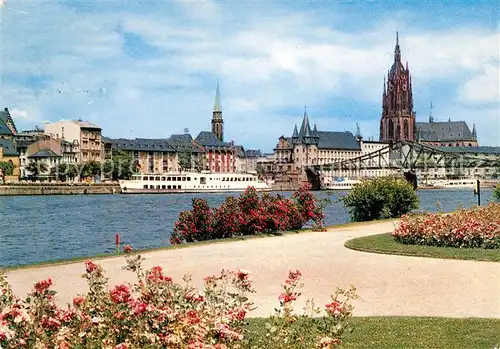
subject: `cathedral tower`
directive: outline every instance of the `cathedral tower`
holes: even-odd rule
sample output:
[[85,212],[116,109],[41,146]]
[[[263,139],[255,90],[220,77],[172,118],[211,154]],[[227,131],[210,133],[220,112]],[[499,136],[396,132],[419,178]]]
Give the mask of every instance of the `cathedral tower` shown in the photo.
[[416,135],[416,125],[415,114],[413,110],[413,105],[411,75],[410,75],[407,61],[405,68],[401,62],[401,54],[397,33],[393,64],[388,74],[387,83],[384,77],[384,87],[382,101],[382,115],[380,125],[380,141],[395,141],[402,140],[415,141]]
[[221,142],[223,141],[223,124],[222,111],[220,99],[219,83],[217,79],[216,95],[215,97],[214,106],[212,120],[212,131]]

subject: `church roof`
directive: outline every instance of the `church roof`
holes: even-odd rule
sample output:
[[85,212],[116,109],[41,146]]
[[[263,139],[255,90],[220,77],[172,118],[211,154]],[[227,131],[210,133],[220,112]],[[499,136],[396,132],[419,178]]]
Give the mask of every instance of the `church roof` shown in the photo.
[[319,139],[318,148],[323,149],[337,149],[356,150],[360,150],[360,145],[352,133],[348,131],[343,132],[321,131],[317,131]]
[[262,155],[260,150],[251,149],[247,149],[246,151],[245,149],[245,154],[247,158],[252,158],[261,157]]
[[449,121],[447,122],[416,122],[416,130],[417,138],[421,141],[451,141],[476,140],[465,121]]
[[5,139],[0,139],[0,148],[2,148],[4,156],[17,156],[18,154],[16,147],[12,141]]
[[482,154],[496,155],[500,156],[500,147],[486,146],[476,146],[468,147],[470,146],[465,147],[449,146],[439,147],[433,146],[432,148],[438,149],[438,150],[446,152],[455,153],[462,153],[467,155],[471,155],[471,153]]
[[[2,111],[0,111],[0,125],[2,120],[5,125],[10,122],[13,128],[14,129],[10,131],[12,135],[15,131],[17,134],[17,130],[13,120],[9,112],[8,108],[4,108],[4,110]],[[0,134],[2,134],[1,132]]]

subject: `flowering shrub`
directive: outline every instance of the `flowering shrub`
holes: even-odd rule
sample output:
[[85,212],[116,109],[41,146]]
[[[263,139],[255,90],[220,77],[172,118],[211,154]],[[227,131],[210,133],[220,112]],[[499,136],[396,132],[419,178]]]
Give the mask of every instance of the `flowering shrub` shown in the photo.
[[250,187],[238,198],[228,197],[219,208],[210,208],[205,200],[196,198],[192,201],[193,210],[181,212],[179,216],[179,220],[175,223],[173,232],[170,240],[172,244],[205,240],[226,238],[243,235],[250,235],[300,229],[308,222],[313,222],[313,227],[317,229],[322,227],[324,216],[322,207],[311,192],[309,185],[304,185],[288,199],[280,195],[274,196],[265,193],[260,197],[254,188]]
[[399,224],[394,231],[392,235],[396,241],[407,244],[414,244],[468,248],[478,248],[493,249],[500,248],[500,204],[496,203],[491,203],[487,206],[477,207],[470,209],[459,209],[455,212],[450,214],[434,214],[430,213],[421,215],[407,215],[403,216]]
[[363,180],[360,184],[356,186],[345,196],[341,198],[350,215],[352,221],[367,221],[388,218],[395,218],[400,217],[414,209],[418,208],[419,199],[411,184],[402,179],[387,177],[381,177],[368,180]]
[[[244,335],[252,335],[245,331],[245,318],[254,305],[248,300],[248,294],[254,292],[249,278],[250,272],[245,270],[223,271],[218,275],[204,278],[204,291],[200,292],[190,286],[190,279],[186,276],[183,284],[176,284],[158,265],[148,270],[143,270],[140,256],[127,256],[125,269],[136,273],[137,281],[133,284],[122,284],[109,289],[102,267],[90,261],[85,262],[85,273],[81,276],[88,281],[89,290],[87,294],[76,296],[66,308],[59,308],[54,301],[55,291],[51,290],[52,280],[48,279],[35,283],[32,292],[23,300],[14,295],[5,277],[0,274],[0,347],[4,349],[40,348],[93,348],[116,349],[162,348],[209,349],[250,348],[249,341],[244,339]],[[341,342],[340,338],[347,326],[347,319],[351,316],[352,308],[347,301],[355,297],[354,288],[346,292],[338,290],[332,298],[332,302],[325,305],[326,314],[322,323],[314,328],[314,338],[308,341],[303,339],[306,329],[301,329],[295,321],[301,318],[293,314],[293,303],[299,295],[298,290],[301,275],[300,271],[290,271],[284,286],[284,292],[279,296],[280,308],[267,326],[270,335],[264,343],[260,343],[256,348],[282,348],[305,347],[332,348]]]
[[294,310],[294,303],[301,295],[299,290],[302,286],[301,281],[302,274],[297,270],[289,272],[288,278],[282,286],[283,290],[279,297],[280,306],[265,325],[267,332],[266,337],[258,343],[256,347],[263,348],[283,349],[290,348],[314,348],[329,349],[337,347],[342,344],[341,338],[345,331],[351,329],[348,321],[352,314],[353,308],[349,301],[357,298],[356,290],[353,286],[348,290],[337,289],[331,297],[331,302],[324,305],[324,313],[322,318],[317,318],[321,311],[312,300],[308,301],[302,315],[295,315]]

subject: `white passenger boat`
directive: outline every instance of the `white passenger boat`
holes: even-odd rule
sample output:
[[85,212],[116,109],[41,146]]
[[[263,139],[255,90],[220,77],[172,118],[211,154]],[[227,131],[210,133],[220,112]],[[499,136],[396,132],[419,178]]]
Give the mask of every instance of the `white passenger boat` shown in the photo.
[[349,179],[341,178],[334,178],[334,180],[330,183],[326,184],[323,189],[330,190],[349,190],[354,189],[352,188],[360,183],[360,181],[358,180]]
[[266,183],[258,179],[255,174],[241,173],[217,173],[180,172],[176,173],[152,174],[135,175],[129,180],[120,180],[119,182],[122,192],[126,194],[149,193],[147,194],[158,193],[205,193],[240,192],[245,191],[249,186],[253,187],[258,191],[271,191],[271,187]]
[[433,187],[433,188],[440,189],[450,189],[457,188],[455,189],[466,188],[475,188],[477,181],[478,180],[472,179],[452,179],[448,180],[443,180],[434,182]]

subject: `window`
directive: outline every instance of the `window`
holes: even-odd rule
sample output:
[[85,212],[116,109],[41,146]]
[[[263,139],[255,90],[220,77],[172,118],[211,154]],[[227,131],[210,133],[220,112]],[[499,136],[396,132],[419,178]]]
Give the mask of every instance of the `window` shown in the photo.
[[187,181],[191,181],[191,177],[187,177]]
[[181,177],[177,177],[177,181],[181,181],[182,180]]
[[162,185],[162,189],[166,189],[166,185]]
[[207,180],[206,182],[206,177],[200,177],[200,184],[206,184]]
[[160,177],[156,177],[155,179],[156,181],[160,181]]
[[186,181],[186,177],[182,177],[182,181]]
[[171,177],[167,177],[167,181],[171,181]]
[[144,185],[143,188],[144,189],[148,189],[148,185]]
[[172,188],[171,185],[168,185],[167,188],[169,190]]
[[153,181],[155,179],[153,178],[155,177],[151,176],[150,175],[149,180]]

